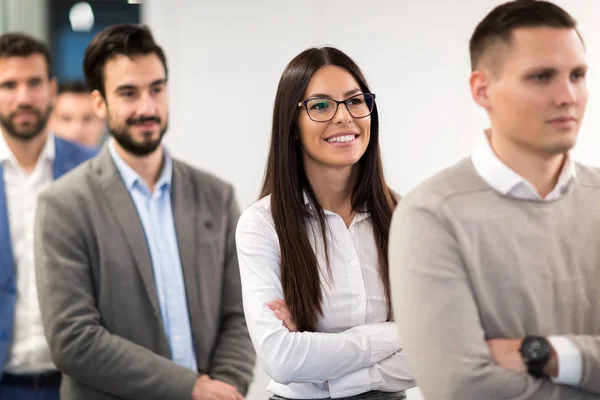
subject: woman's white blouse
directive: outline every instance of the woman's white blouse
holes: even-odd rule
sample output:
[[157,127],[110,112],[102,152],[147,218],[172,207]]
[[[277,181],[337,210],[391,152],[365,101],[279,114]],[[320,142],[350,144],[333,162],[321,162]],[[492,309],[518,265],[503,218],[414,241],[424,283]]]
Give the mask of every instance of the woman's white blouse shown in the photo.
[[[270,208],[270,197],[265,197],[245,211],[238,222],[236,240],[241,275],[244,309],[249,332],[261,365],[272,379],[267,389],[278,396],[297,399],[353,396],[373,389],[394,392],[413,387],[415,383],[407,372],[405,358],[400,351],[401,345],[394,322],[386,322],[387,312],[383,287],[379,278],[377,250],[369,212],[359,213],[348,228],[339,215],[325,210],[328,227],[327,236],[331,266],[331,278],[327,270],[321,232],[316,217],[311,217],[305,226],[317,257],[323,282],[323,315],[319,317],[317,332],[289,332],[266,305],[270,301],[283,298],[280,268],[280,248]],[[306,200],[306,208],[311,208]]]

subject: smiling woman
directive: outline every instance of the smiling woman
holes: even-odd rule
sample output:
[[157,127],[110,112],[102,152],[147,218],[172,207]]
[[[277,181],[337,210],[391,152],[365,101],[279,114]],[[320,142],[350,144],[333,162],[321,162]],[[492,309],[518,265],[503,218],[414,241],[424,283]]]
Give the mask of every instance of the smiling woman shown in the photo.
[[[301,111],[298,117],[298,125],[302,156],[305,169],[332,170],[327,167],[345,167],[349,179],[354,165],[358,162],[365,152],[370,140],[371,120],[370,115],[374,108],[374,101],[371,99],[368,106],[365,97],[373,98],[372,94],[363,94],[353,76],[344,68],[333,65],[328,65],[318,70],[312,77],[306,89],[306,100],[300,103],[304,105],[305,109]],[[308,179],[316,175],[307,173]],[[344,100],[333,100],[339,98]]]
[[387,252],[388,230],[392,213],[398,200],[385,182],[380,158],[378,113],[374,94],[370,91],[359,67],[345,54],[334,48],[307,49],[288,64],[280,80],[275,102],[271,144],[261,199],[244,213],[238,223],[236,238],[243,290],[245,316],[254,346],[272,380],[268,388],[278,398],[340,398],[359,395],[366,399],[401,399],[414,382],[406,370],[390,308]]

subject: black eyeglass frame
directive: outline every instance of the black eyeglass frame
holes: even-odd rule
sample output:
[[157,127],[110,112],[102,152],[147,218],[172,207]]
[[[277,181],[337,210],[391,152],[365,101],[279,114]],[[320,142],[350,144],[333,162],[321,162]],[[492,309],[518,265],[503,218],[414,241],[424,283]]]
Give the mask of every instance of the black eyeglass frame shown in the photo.
[[[298,103],[298,107],[304,107],[305,110],[310,119],[315,122],[328,122],[332,120],[337,113],[340,104],[344,104],[346,107],[349,113],[353,118],[360,119],[365,118],[372,114],[375,106],[376,93],[359,93],[352,96],[345,100],[341,101],[329,98],[319,97],[312,97]],[[317,99],[325,99],[336,103],[336,108],[330,119],[325,120],[316,120],[311,117],[308,107],[308,102]],[[372,106],[370,109],[368,114],[363,116],[358,117],[354,115],[348,106],[348,102],[355,98],[359,96],[364,96],[367,95],[372,96]]]

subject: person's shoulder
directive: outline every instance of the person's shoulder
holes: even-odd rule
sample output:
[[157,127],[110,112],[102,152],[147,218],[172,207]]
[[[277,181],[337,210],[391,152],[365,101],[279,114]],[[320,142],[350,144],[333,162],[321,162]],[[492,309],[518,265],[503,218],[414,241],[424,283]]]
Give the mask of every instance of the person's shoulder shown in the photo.
[[399,204],[403,207],[407,207],[417,205],[421,207],[425,206],[436,207],[443,202],[455,199],[461,199],[458,201],[463,201],[470,196],[483,192],[493,190],[477,173],[472,164],[470,157],[468,157],[424,180],[406,195]]
[[274,229],[274,223],[271,211],[271,201],[270,203],[271,196],[267,195],[254,203],[244,210],[238,222],[238,229],[244,229],[244,227],[259,225],[267,225]]
[[60,150],[66,150],[62,153],[68,154],[79,162],[82,162],[91,158],[97,155],[100,149],[97,148],[89,147],[78,143],[55,136],[55,146],[58,148],[63,148]]
[[261,198],[257,201],[252,204],[247,208],[246,208],[242,214],[250,217],[256,217],[261,216],[272,222],[273,219],[271,211],[271,195],[266,196]]
[[93,196],[93,191],[90,185],[90,179],[93,172],[93,159],[82,163],[72,169],[58,179],[54,181],[49,185],[40,193],[38,201],[53,200],[60,202],[69,207],[79,208],[88,203]]

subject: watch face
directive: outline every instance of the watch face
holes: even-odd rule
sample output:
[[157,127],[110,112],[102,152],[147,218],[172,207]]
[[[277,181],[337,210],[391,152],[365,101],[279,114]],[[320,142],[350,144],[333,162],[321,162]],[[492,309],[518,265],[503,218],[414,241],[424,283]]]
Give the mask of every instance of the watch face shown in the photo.
[[550,347],[547,340],[538,338],[526,338],[522,345],[522,355],[525,362],[544,362],[549,358],[550,354]]

